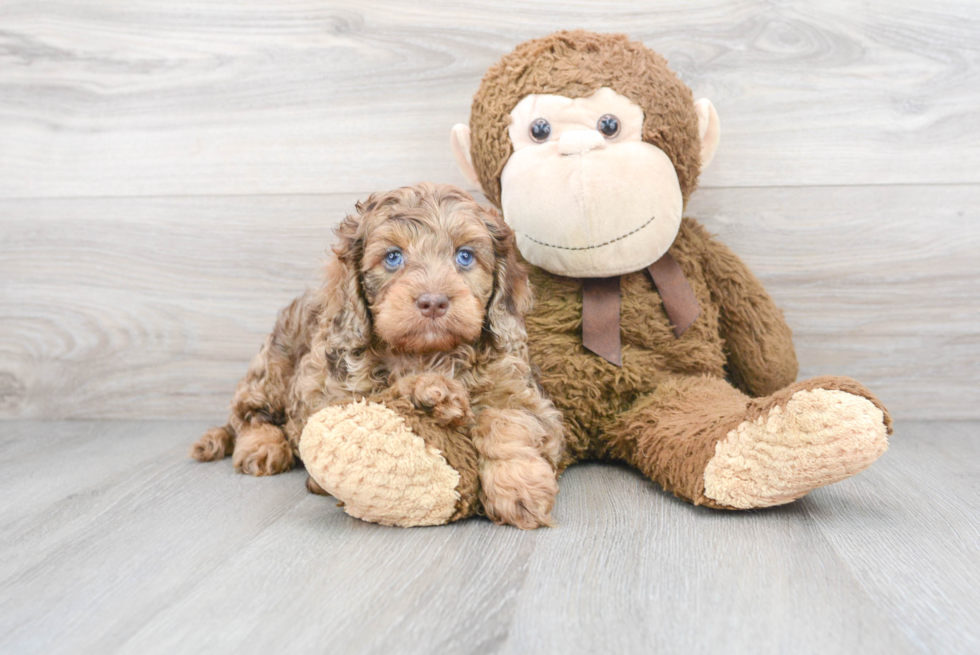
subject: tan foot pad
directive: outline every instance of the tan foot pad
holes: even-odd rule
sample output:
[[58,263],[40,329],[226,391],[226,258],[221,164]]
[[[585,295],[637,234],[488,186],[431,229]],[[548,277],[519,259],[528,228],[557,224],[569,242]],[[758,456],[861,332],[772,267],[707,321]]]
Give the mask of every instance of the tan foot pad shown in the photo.
[[844,479],[867,468],[888,448],[883,412],[866,398],[837,390],[813,389],[795,392],[784,407],[775,407],[766,415],[742,423],[717,444],[714,455],[704,471],[705,496],[724,506],[740,509],[766,507],[788,503],[819,487]]
[[300,440],[300,454],[310,475],[328,493],[344,503],[344,509],[349,515],[369,522],[407,527],[445,524],[452,515],[460,496],[456,490],[460,475],[446,461],[438,449],[427,446],[422,438],[413,433],[398,414],[381,404],[362,402],[323,409],[309,419]]

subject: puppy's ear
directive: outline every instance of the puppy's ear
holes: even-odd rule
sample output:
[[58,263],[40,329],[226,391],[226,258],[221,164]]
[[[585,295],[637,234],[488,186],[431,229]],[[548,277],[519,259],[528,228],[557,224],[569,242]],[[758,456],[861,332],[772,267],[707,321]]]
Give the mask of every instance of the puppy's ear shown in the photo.
[[494,286],[487,313],[488,328],[492,335],[495,346],[502,351],[514,352],[519,351],[526,347],[525,317],[531,308],[532,296],[525,267],[519,262],[514,233],[493,208],[482,208],[484,222],[494,240],[495,257]]
[[352,350],[366,347],[370,344],[371,324],[370,313],[367,307],[361,276],[361,270],[367,222],[378,204],[378,194],[372,194],[367,200],[359,201],[355,206],[356,213],[348,215],[335,229],[337,241],[332,248],[334,255],[327,267],[327,280],[324,291],[327,296],[324,300],[328,309],[326,313],[333,320],[329,331],[333,333],[332,343],[327,346],[332,350]]

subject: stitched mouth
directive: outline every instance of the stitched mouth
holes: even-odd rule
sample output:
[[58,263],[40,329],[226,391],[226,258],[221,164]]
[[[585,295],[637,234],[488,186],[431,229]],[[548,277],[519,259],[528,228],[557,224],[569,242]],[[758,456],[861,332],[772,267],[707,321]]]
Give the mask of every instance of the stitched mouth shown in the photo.
[[537,244],[552,248],[573,251],[582,251],[600,248],[615,243],[635,234],[648,226],[655,220],[655,216],[631,231],[619,236],[601,243],[587,246],[577,247],[562,246],[545,242],[537,239],[525,233],[522,235],[526,238]]

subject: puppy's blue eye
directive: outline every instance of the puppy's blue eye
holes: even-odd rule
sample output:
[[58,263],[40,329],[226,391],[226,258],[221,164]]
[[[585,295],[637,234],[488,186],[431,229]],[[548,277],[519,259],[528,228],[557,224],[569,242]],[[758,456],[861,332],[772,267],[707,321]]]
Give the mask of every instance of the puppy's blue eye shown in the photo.
[[473,264],[475,260],[475,256],[472,250],[463,248],[457,251],[455,259],[456,263],[462,267],[467,268]]
[[404,260],[403,253],[397,249],[393,249],[388,251],[385,257],[384,262],[385,266],[390,270],[394,270],[398,268],[402,265]]

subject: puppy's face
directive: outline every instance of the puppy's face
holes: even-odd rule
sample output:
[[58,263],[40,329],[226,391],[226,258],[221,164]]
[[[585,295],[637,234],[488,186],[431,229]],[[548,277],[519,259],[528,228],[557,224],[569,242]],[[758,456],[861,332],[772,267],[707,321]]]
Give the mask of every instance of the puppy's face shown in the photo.
[[451,192],[427,194],[404,193],[393,202],[381,203],[363,216],[363,247],[360,268],[364,294],[373,317],[375,333],[396,352],[420,354],[451,350],[461,344],[474,342],[481,336],[487,307],[494,290],[495,248],[486,211],[470,198]]

